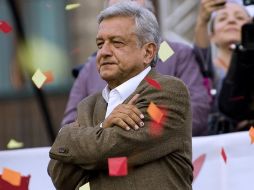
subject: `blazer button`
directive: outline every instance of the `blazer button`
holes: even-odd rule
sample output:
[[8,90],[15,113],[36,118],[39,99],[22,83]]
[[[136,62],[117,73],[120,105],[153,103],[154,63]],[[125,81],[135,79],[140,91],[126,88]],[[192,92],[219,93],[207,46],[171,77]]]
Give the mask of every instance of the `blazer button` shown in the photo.
[[58,150],[59,153],[68,153],[69,151],[69,149],[68,148],[60,147]]

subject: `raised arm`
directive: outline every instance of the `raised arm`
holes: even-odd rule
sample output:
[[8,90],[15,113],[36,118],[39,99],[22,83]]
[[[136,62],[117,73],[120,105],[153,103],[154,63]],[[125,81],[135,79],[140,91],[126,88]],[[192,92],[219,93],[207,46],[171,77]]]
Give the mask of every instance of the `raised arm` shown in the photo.
[[208,24],[211,17],[212,13],[213,12],[222,8],[223,8],[225,4],[225,0],[201,0],[200,6],[199,8],[198,15],[195,28],[195,32],[194,41],[197,47],[198,46],[200,48],[207,48],[210,44],[209,35]]

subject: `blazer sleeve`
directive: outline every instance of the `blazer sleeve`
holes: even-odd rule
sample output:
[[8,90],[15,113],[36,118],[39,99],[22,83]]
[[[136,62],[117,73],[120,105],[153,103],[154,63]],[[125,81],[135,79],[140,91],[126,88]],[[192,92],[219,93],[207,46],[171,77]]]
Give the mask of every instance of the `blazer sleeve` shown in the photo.
[[48,166],[48,173],[51,178],[54,185],[57,190],[67,190],[74,189],[83,185],[88,182],[90,177],[89,172],[81,168],[77,165],[66,163],[62,162],[57,160],[51,159]]
[[56,189],[63,190],[67,190],[74,189],[81,186],[89,181],[90,176],[91,176],[89,171],[83,169],[79,166],[74,164],[65,163],[61,161],[57,160],[51,159],[48,165],[47,171]]
[[[173,152],[181,152],[188,157],[187,159],[191,160],[191,117],[189,99],[189,95],[186,87],[179,79],[170,79],[160,78],[157,80],[160,84],[163,90],[158,90],[148,84],[143,86],[139,92],[141,95],[137,101],[136,105],[145,116],[144,120],[145,126],[136,131],[133,130],[127,131],[115,126],[103,129],[98,126],[87,126],[81,125],[78,127],[71,126],[62,128],[57,137],[50,151],[50,158],[64,162],[79,165],[83,168],[88,170],[101,169],[107,169],[107,160],[109,157],[128,156],[128,164],[135,166],[156,160],[165,156]],[[147,114],[147,109],[151,101],[162,108],[164,112],[163,133],[159,136],[153,136],[150,132],[150,127],[152,123],[152,118]],[[94,115],[101,110],[94,110]],[[137,93],[134,91],[133,95]]]

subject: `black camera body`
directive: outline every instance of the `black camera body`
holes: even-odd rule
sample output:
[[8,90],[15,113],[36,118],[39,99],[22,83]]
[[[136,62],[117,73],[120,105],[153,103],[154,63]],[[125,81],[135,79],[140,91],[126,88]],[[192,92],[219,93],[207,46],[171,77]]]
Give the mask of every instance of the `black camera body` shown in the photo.
[[254,0],[243,0],[243,3],[245,6],[252,5],[254,4]]
[[250,23],[243,25],[242,30],[242,43],[241,43],[244,48],[248,50],[253,50],[254,48],[254,22],[252,23]]
[[245,120],[254,120],[254,49],[246,49],[241,45],[237,45],[235,50],[234,50],[229,69],[227,74],[223,82],[221,90],[219,94],[218,100],[218,104],[220,111],[230,118],[238,121]]

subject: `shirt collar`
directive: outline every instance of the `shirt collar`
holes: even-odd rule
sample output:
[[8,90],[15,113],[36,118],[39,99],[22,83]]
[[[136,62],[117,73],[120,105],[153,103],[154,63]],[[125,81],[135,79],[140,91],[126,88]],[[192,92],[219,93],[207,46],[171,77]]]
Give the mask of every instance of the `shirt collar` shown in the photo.
[[[145,77],[149,72],[151,70],[151,66],[149,66],[137,75],[131,78],[125,82],[113,89],[111,90],[114,90],[118,92],[122,100],[123,101],[129,97],[136,89],[140,83]],[[109,100],[109,96],[110,90],[107,85],[103,90],[102,93],[102,95],[106,102],[110,101]]]

